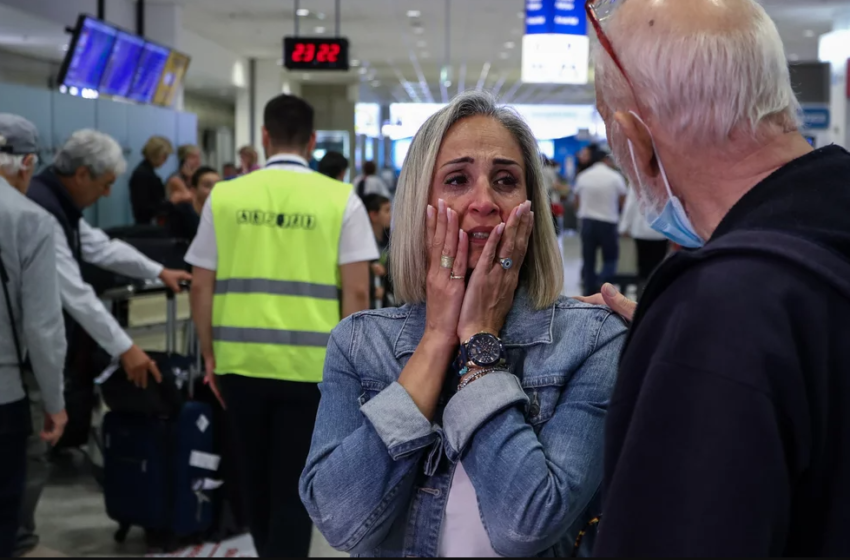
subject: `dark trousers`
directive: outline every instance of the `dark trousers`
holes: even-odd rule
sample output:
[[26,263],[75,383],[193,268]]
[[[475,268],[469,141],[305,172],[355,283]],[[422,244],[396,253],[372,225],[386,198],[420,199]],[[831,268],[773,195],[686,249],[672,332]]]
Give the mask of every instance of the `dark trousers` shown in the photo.
[[51,466],[48,460],[48,446],[41,438],[39,432],[44,427],[44,410],[39,388],[32,372],[26,371],[24,378],[28,391],[33,430],[27,441],[27,467],[26,482],[20,516],[20,524],[14,553],[14,557],[21,557],[37,547],[40,540],[36,532],[35,515],[41,496],[50,476]]
[[320,393],[316,384],[257,379],[236,375],[225,375],[218,378],[227,407],[228,422],[240,452],[242,489],[246,498],[249,526],[259,557],[308,557],[313,525],[299,497],[298,484],[309,453],[320,397]]
[[10,558],[14,550],[18,532],[21,508],[26,486],[27,448],[27,440],[32,430],[28,399],[24,399],[17,402],[0,406],[0,558]]
[[[616,223],[611,223],[589,219],[581,219],[581,231],[583,262],[583,270],[582,274],[584,287],[584,295],[588,296],[598,293],[602,285],[607,282],[616,274],[619,257],[619,244],[618,227]],[[603,263],[602,273],[597,276],[596,269],[597,251],[602,249]]]
[[637,252],[638,270],[638,276],[642,282],[646,282],[649,278],[654,270],[663,262],[667,254],[668,248],[668,242],[665,240],[647,240],[635,239]]

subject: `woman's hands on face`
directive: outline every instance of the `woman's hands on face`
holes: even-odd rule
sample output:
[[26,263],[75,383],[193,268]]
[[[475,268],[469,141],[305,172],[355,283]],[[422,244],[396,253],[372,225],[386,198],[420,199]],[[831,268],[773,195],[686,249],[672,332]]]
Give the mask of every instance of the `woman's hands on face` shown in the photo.
[[[532,232],[534,214],[531,210],[531,201],[526,201],[513,210],[507,222],[494,229],[472,274],[465,295],[457,327],[457,336],[462,343],[478,333],[485,332],[498,336],[503,326],[507,315],[513,304],[514,296]],[[511,268],[505,271],[498,260],[509,257],[513,262]]]
[[[440,199],[436,209],[429,205],[427,211],[427,239],[429,254],[429,267],[426,286],[426,335],[430,335],[457,346],[457,327],[464,296],[469,247],[468,236],[459,226],[459,215],[447,206],[444,200]],[[444,256],[454,259],[453,269],[443,268],[441,263]],[[453,275],[460,279],[452,279]]]

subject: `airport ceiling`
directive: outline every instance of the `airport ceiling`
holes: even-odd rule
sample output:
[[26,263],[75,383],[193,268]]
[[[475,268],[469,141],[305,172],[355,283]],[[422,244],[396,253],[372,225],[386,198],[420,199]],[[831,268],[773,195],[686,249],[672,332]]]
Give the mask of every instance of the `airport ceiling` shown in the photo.
[[[348,76],[329,77],[315,74],[293,73],[290,79],[320,81],[360,79],[363,101],[441,101],[462,90],[482,86],[499,91],[506,99],[521,103],[585,103],[593,100],[592,87],[521,84],[520,75],[524,0],[341,0],[341,35],[350,38],[353,58],[362,64]],[[184,7],[184,26],[245,56],[278,59],[281,55],[281,36],[294,33],[295,0],[153,0],[159,2],[176,2]],[[817,60],[818,35],[832,30],[835,20],[844,17],[850,20],[850,0],[761,0],[777,23],[784,38],[789,59]],[[299,18],[301,35],[333,35],[335,31],[334,0],[300,0],[300,7],[310,13]],[[451,87],[441,88],[441,71],[448,58]]]
[[[524,24],[522,11],[526,0],[341,0],[341,35],[350,38],[353,58],[361,64],[348,73],[289,73],[288,78],[295,81],[360,83],[360,100],[387,102],[431,101],[440,102],[462,90],[480,86],[498,91],[504,100],[516,103],[587,103],[593,100],[592,87],[524,84],[520,81],[521,45]],[[241,55],[277,61],[282,55],[282,36],[295,33],[295,0],[146,0],[151,4],[177,4],[183,7],[183,26]],[[818,36],[833,29],[836,21],[845,21],[850,28],[850,0],[761,0],[776,21],[791,60],[817,60]],[[62,59],[61,47],[68,42],[66,33],[17,11],[4,12],[0,0],[0,47],[54,61]],[[299,18],[301,35],[335,35],[335,0],[300,0],[300,8],[309,12]],[[448,58],[450,88],[442,87],[441,72]],[[187,89],[207,88],[207,84],[193,83],[190,68]],[[29,35],[25,44],[16,45],[16,37]],[[233,89],[218,92],[232,97]]]

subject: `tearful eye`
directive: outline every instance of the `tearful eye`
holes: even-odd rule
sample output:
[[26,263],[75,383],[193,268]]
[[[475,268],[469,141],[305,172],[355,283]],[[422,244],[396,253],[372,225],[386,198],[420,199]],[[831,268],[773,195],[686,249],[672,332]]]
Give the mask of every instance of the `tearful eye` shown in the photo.
[[462,185],[467,183],[466,177],[462,175],[454,175],[456,176],[451,176],[446,179],[445,184],[450,185]]
[[508,186],[515,186],[519,183],[518,179],[511,175],[506,175],[501,177],[496,180],[496,183],[501,185]]

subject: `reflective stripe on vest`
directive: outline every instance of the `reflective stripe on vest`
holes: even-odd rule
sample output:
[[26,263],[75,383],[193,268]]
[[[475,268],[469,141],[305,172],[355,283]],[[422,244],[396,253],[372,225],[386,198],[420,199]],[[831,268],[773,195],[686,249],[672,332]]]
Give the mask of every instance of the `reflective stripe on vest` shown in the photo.
[[330,333],[340,319],[339,285],[339,242],[344,214],[353,188],[318,174],[268,168],[216,186],[210,195],[218,254],[213,312],[213,334],[217,373],[305,382],[320,382]]
[[339,297],[339,289],[334,285],[329,285],[252,278],[227,279],[216,282],[215,295],[221,295],[230,293],[255,294],[286,295],[310,297],[337,301]]

